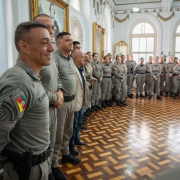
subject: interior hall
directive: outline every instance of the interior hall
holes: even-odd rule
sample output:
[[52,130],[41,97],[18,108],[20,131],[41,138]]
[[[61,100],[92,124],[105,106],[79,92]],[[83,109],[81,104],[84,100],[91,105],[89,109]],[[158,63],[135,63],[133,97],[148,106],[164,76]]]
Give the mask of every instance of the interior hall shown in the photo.
[[1,25],[0,32],[1,36],[0,53],[0,180],[135,180],[180,180],[180,49],[180,0],[0,0],[0,21]]

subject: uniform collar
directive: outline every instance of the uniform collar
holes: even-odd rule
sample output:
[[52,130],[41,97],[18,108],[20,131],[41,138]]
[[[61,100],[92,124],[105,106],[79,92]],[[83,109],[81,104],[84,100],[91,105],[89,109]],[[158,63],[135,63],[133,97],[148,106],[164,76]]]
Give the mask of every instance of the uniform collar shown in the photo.
[[24,69],[31,77],[37,80],[40,80],[40,77],[37,77],[33,69],[27,64],[23,61],[18,58],[16,64],[17,65]]
[[68,55],[68,57],[65,57],[63,53],[60,49],[57,49],[57,50],[61,57],[66,58],[64,59],[70,60],[70,57],[72,56]]
[[96,64],[100,63],[98,61],[96,62],[93,60],[94,63]]

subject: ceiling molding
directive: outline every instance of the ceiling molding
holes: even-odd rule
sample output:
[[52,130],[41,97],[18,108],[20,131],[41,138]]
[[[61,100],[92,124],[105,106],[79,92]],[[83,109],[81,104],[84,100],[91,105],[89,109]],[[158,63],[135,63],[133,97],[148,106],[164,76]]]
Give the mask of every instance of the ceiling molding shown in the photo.
[[113,0],[114,4],[117,5],[128,5],[141,4],[148,4],[157,3],[161,3],[163,1],[161,0],[150,2],[141,2],[137,3],[139,2],[134,3],[136,2],[131,3],[119,4],[116,3],[115,0]]

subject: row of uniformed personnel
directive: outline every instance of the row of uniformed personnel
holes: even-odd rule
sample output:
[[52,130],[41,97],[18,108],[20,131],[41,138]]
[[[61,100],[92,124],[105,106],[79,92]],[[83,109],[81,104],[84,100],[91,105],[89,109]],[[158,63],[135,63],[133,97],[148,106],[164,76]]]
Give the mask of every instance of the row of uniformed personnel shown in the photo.
[[[26,22],[22,23],[16,28],[15,37],[15,44],[19,54],[17,62],[15,66],[7,70],[0,78],[0,164],[0,168],[4,167],[3,178],[7,180],[40,180],[64,180],[68,178],[60,171],[58,158],[60,151],[62,155],[61,163],[69,162],[74,163],[80,163],[80,159],[72,155],[71,151],[75,145],[83,145],[79,138],[71,140],[74,128],[74,111],[79,111],[82,105],[74,106],[76,91],[76,78],[77,74],[81,74],[81,69],[73,63],[73,59],[70,55],[73,49],[73,41],[70,33],[66,32],[59,33],[57,37],[57,44],[58,48],[52,56],[54,49],[51,42],[54,35],[55,29],[53,20],[47,14],[37,15],[34,22]],[[84,82],[83,75],[79,75],[82,82]],[[82,90],[85,87],[81,87],[81,92]]]
[[[144,59],[140,58],[138,66],[135,60],[134,62],[132,54],[126,56],[126,60],[124,63],[124,56],[117,56],[115,60],[111,62],[111,55],[109,56],[110,53],[104,57],[104,62],[102,63],[98,62],[98,54],[94,52],[93,57],[91,62],[90,60],[92,56],[90,51],[86,55],[86,60],[85,71],[87,76],[92,77],[96,80],[91,79],[92,87],[92,91],[90,96],[92,108],[94,110],[102,109],[99,105],[99,99],[101,99],[101,106],[103,107],[112,106],[110,98],[112,93],[112,95],[116,101],[118,106],[127,105],[125,99],[126,95],[130,98],[134,97],[133,96],[132,91],[132,84],[135,78],[136,80],[136,98],[148,96],[149,99],[151,99],[153,95],[154,89],[157,95],[157,99],[160,99],[163,94],[164,83],[166,82],[166,96],[168,96],[168,91],[176,97],[178,90],[178,78],[177,73],[179,65],[177,65],[177,62],[173,62],[173,56],[169,56],[169,62],[167,63],[164,62],[164,58],[162,55],[160,58],[160,63],[159,61],[159,57],[155,57],[154,62],[152,56],[150,56],[148,62],[144,64]],[[90,75],[86,70],[89,69]],[[91,67],[91,73],[89,68],[87,67]],[[145,91],[145,95],[143,95],[143,91]],[[99,94],[101,89],[101,95]],[[174,66],[176,68],[173,70]]]

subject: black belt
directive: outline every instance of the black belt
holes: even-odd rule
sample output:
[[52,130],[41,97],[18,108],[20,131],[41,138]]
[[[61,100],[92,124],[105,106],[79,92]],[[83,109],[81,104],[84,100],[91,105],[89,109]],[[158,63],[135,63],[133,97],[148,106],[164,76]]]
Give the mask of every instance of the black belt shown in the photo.
[[138,73],[141,74],[146,74],[144,73]]
[[111,78],[111,76],[103,76],[103,78]]
[[153,74],[156,76],[158,74]]
[[75,95],[71,96],[64,96],[64,102],[70,102],[74,100],[75,96]]
[[132,72],[128,72],[130,73],[126,73],[128,74],[132,74]]
[[99,79],[100,77],[93,76],[94,78]]
[[54,104],[49,104],[49,107],[55,107]]
[[[50,157],[51,153],[51,148],[50,146],[47,150],[40,154],[36,156],[37,155],[32,156],[31,161],[32,166],[31,167],[35,166],[44,162]],[[11,158],[8,158],[9,161],[13,164],[17,163],[15,162],[17,161]]]
[[150,74],[150,72],[145,72],[148,74]]

